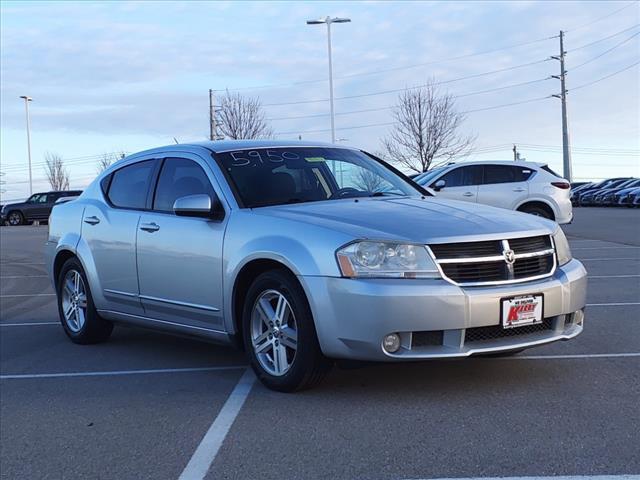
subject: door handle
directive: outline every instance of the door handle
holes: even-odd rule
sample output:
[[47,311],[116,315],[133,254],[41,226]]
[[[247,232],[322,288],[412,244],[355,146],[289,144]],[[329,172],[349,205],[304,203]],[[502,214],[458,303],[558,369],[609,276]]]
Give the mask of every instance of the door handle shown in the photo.
[[522,188],[517,188],[512,190],[515,192],[523,192],[526,190]]
[[98,217],[94,216],[89,216],[84,219],[84,222],[90,225],[95,225],[99,223],[100,223],[100,219]]
[[157,231],[161,228],[154,222],[150,222],[152,223],[145,223],[140,225],[140,229],[144,231],[152,233]]
[[471,192],[466,192],[462,194],[464,195],[463,196],[467,197],[471,197],[475,195]]

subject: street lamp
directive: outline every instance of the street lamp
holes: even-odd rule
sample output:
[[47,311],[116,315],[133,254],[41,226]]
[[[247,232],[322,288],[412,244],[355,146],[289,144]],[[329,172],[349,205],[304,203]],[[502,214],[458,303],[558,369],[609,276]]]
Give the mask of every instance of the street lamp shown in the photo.
[[331,136],[332,143],[336,143],[335,132],[334,109],[333,89],[332,66],[331,32],[331,23],[347,23],[351,21],[349,18],[342,18],[336,17],[332,18],[328,16],[324,18],[316,20],[308,20],[306,23],[310,25],[326,24],[327,28],[328,48],[329,81],[330,99]]
[[30,195],[34,194],[33,193],[32,178],[31,152],[30,141],[30,125],[29,106],[29,102],[32,101],[32,98],[28,96],[20,96],[20,98],[24,99],[25,103],[26,118],[27,132],[28,155],[29,171],[29,187]]

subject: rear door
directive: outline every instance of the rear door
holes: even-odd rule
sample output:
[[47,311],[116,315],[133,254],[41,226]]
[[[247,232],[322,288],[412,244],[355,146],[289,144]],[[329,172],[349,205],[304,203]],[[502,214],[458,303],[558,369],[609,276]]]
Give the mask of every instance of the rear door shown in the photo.
[[176,216],[173,212],[173,205],[176,199],[189,195],[206,194],[213,198],[222,197],[210,167],[205,160],[194,154],[181,153],[179,157],[165,158],[158,179],[153,202],[153,211],[143,212],[137,232],[137,257],[140,297],[147,317],[199,328],[224,331],[222,281],[223,270],[222,255],[224,234],[227,219],[217,220],[206,218]]
[[437,196],[455,200],[477,202],[478,187],[481,181],[482,175],[482,167],[478,165],[467,165],[465,166],[459,166],[449,171],[435,180],[430,186],[432,189],[439,180],[445,180],[445,186],[437,192]]
[[82,235],[88,245],[95,264],[95,272],[98,277],[104,298],[108,301],[107,309],[123,313],[140,315],[144,313],[139,298],[136,258],[136,236],[141,213],[149,207],[149,192],[158,162],[151,159],[138,162],[122,167],[103,180],[102,188],[106,196],[107,202],[98,201],[87,203],[83,216]]
[[532,169],[520,166],[502,165],[483,165],[483,180],[481,185],[479,186],[477,199],[478,203],[509,209],[513,209],[522,202],[529,196],[529,186],[527,180],[533,173]]

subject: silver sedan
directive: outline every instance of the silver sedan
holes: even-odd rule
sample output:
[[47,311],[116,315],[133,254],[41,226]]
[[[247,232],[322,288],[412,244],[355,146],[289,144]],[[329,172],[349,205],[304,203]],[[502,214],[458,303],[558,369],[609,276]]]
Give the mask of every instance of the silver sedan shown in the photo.
[[572,256],[562,230],[554,222],[517,212],[436,198],[378,158],[357,149],[312,143],[264,141],[222,141],[164,147],[138,153],[121,160],[99,176],[78,199],[56,206],[51,214],[46,254],[51,279],[56,289],[62,326],[72,342],[88,344],[107,340],[115,324],[139,325],[243,347],[259,379],[270,388],[286,392],[309,387],[321,380],[336,359],[396,361],[515,353],[525,348],[575,337],[583,328],[586,287],[586,270]]

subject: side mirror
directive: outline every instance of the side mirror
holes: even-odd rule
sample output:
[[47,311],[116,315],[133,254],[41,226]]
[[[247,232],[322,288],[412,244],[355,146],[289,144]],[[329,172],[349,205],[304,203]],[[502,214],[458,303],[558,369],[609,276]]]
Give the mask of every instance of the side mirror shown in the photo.
[[212,199],[208,194],[197,194],[195,195],[189,195],[176,199],[173,206],[173,211],[177,216],[196,217],[216,219],[220,219],[224,217],[224,210],[217,196]]
[[434,183],[433,189],[436,191],[439,191],[446,186],[446,181],[441,179]]

